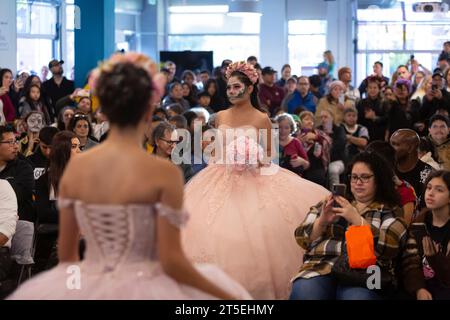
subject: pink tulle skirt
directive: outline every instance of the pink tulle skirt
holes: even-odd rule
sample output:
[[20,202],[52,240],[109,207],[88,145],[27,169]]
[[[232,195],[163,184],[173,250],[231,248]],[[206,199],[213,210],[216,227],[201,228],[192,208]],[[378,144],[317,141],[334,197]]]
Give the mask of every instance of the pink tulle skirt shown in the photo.
[[[124,264],[117,272],[91,272],[89,264],[85,263],[80,264],[79,283],[74,277],[75,273],[69,264],[62,264],[27,281],[10,296],[7,300],[213,300],[217,298],[190,286],[179,283],[164,273],[158,262],[148,261],[128,266]],[[209,265],[196,265],[197,270],[208,279],[239,299],[251,299],[251,297],[243,287],[215,266]]]
[[295,275],[302,263],[303,252],[296,242],[293,232],[303,220],[311,207],[326,197],[329,193],[325,188],[306,180],[287,170],[274,166],[274,174],[264,175],[249,170],[237,171],[223,165],[210,165],[196,176],[187,186],[185,192],[185,207],[192,216],[183,232],[183,243],[185,251],[194,262],[215,264],[244,286],[255,299],[288,299],[291,287],[291,278]]

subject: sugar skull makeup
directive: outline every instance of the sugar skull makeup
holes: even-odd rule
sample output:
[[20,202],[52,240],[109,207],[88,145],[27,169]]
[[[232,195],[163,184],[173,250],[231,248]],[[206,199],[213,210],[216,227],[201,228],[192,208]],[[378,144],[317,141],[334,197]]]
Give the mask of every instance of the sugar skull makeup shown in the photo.
[[44,126],[44,122],[43,115],[39,113],[33,113],[29,115],[27,121],[28,131],[32,132],[33,133],[38,133]]
[[228,81],[227,90],[227,95],[230,101],[231,102],[236,101],[243,98],[247,90],[247,87],[235,77],[233,77]]

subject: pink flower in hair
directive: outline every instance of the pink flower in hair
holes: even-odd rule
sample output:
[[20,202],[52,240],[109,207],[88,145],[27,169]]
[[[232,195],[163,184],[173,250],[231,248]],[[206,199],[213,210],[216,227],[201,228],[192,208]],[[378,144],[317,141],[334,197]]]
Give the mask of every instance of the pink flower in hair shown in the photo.
[[102,73],[107,72],[105,73],[111,72],[114,67],[119,64],[123,64],[130,63],[145,70],[149,75],[153,82],[153,90],[155,94],[153,100],[158,101],[164,93],[165,81],[163,76],[158,72],[158,68],[156,63],[151,59],[147,56],[143,54],[135,52],[124,53],[116,53],[111,56],[110,59],[105,61],[99,65],[99,67],[93,70],[89,78],[89,85],[91,90],[95,91],[96,86],[100,77]]
[[226,71],[226,78],[228,79],[230,78],[232,73],[236,71],[240,72],[246,75],[254,85],[258,82],[259,75],[257,71],[254,67],[253,65],[240,61],[242,62],[235,62],[229,65]]

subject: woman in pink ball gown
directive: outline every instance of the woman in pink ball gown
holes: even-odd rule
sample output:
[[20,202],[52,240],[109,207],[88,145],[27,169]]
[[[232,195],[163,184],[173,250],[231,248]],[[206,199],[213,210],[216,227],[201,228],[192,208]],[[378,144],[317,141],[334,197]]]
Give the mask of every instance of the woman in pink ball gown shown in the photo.
[[[192,214],[191,219],[182,234],[185,251],[196,262],[216,264],[245,287],[255,299],[287,299],[290,291],[290,280],[295,275],[302,260],[302,251],[295,241],[294,232],[298,224],[302,222],[310,208],[330,193],[323,187],[303,179],[293,173],[267,161],[260,155],[263,144],[270,159],[272,147],[271,134],[272,125],[267,115],[259,110],[257,98],[258,74],[252,66],[244,63],[233,63],[227,70],[228,85],[227,92],[232,108],[218,114],[216,120],[217,135],[215,141],[217,150],[225,152],[216,152],[212,163],[191,180],[185,190],[185,206]],[[257,159],[256,163],[252,163],[250,158]],[[258,138],[262,132],[262,139]]]
[[[98,79],[93,86],[100,100],[103,111],[111,123],[111,129],[107,141],[70,161],[61,181],[59,190],[60,224],[58,244],[59,266],[24,283],[9,299],[158,299],[246,299],[250,297],[246,290],[214,265],[192,265],[182,250],[179,229],[186,223],[188,216],[186,211],[182,210],[183,198],[183,179],[180,172],[172,163],[147,154],[141,147],[143,137],[148,122],[152,117],[154,102],[159,100],[154,79],[160,79],[156,72],[156,64],[141,54],[129,53],[124,55],[115,55],[94,74]],[[80,233],[86,241],[86,251],[84,260],[79,262],[78,247]],[[159,92],[163,91],[164,85],[159,85]]]

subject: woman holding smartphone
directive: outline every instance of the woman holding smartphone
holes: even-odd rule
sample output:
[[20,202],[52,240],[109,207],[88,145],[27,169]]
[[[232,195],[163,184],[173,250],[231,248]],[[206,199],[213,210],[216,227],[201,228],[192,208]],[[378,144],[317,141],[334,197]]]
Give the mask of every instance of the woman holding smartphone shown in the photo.
[[403,255],[402,270],[403,270],[405,287],[408,292],[419,300],[450,300],[450,172],[446,171],[435,171],[429,175],[426,183],[425,200],[427,208],[422,211],[413,222],[409,229],[407,247]]
[[303,264],[295,278],[290,299],[299,300],[374,300],[383,298],[378,292],[368,289],[366,283],[360,286],[350,285],[340,280],[333,271],[333,267],[344,252],[345,242],[345,233],[349,226],[356,226],[369,225],[373,235],[375,255],[377,259],[377,264],[382,270],[391,271],[395,268],[395,261],[406,240],[406,224],[398,215],[399,196],[395,191],[392,170],[382,158],[375,154],[365,152],[356,156],[349,168],[349,180],[347,184],[348,198],[336,195],[343,190],[336,189],[335,196],[330,196],[312,208],[301,225],[295,231],[296,240],[301,247],[306,250]]

